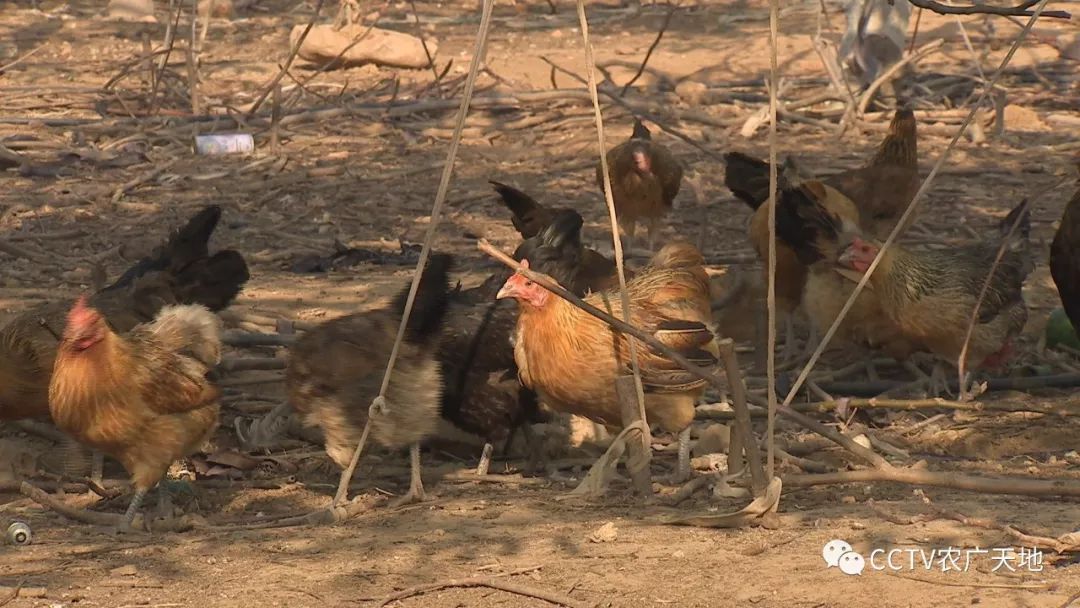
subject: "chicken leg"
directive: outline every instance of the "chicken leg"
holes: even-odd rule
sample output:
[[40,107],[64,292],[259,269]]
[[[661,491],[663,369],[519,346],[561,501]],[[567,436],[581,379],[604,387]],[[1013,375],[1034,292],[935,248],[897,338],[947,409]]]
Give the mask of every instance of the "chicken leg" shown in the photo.
[[676,473],[676,483],[681,483],[689,479],[691,471],[690,460],[690,439],[691,425],[679,432],[677,441],[678,451],[678,463]]
[[136,489],[131,501],[124,515],[122,523],[117,532],[131,532],[136,530],[133,525],[135,517],[143,502],[148,491],[148,488],[142,487]]
[[407,494],[394,501],[393,506],[396,507],[422,502],[426,500],[426,495],[423,487],[421,473],[420,447],[419,443],[415,443],[410,446],[410,488]]
[[650,251],[655,252],[656,250],[656,244],[659,231],[659,218],[653,217],[648,219],[648,246]]

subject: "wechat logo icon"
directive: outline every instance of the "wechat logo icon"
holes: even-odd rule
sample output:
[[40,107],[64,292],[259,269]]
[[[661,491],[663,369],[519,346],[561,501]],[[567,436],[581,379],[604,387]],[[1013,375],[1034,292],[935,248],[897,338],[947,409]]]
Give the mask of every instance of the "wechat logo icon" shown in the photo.
[[829,542],[825,545],[822,551],[822,556],[826,563],[828,568],[836,567],[843,573],[847,575],[861,575],[865,567],[865,560],[862,555],[854,551],[851,545],[845,541],[837,539]]

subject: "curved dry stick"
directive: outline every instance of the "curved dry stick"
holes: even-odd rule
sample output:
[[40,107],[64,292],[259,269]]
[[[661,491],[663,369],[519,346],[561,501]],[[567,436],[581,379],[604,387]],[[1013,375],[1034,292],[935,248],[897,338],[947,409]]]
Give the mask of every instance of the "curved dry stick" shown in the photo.
[[[1031,7],[1038,4],[1038,0],[1027,0],[1016,7],[1001,7],[984,4],[969,6],[954,6],[944,5],[932,0],[908,0],[909,3],[921,9],[926,9],[942,15],[973,15],[977,14],[1007,16],[1032,16],[1039,14],[1039,10],[1031,11]],[[1065,11],[1047,11],[1040,13],[1044,16],[1059,19],[1071,19],[1071,14]]]
[[671,5],[659,30],[655,39],[648,49],[636,73],[623,87],[618,97],[624,97],[631,87],[642,75],[652,54],[657,47],[666,31],[677,8],[678,8],[678,3]]
[[318,18],[325,0],[317,0],[314,14],[296,42],[282,68],[266,87],[250,108],[246,115],[246,119],[250,120],[283,78],[298,54],[302,45]]
[[892,482],[918,486],[930,486],[981,493],[1017,495],[1042,497],[1049,496],[1080,497],[1080,482],[1072,480],[993,477],[974,476],[948,472],[938,472],[911,468],[890,467],[883,468],[852,470],[833,473],[782,476],[785,487],[807,487],[862,482]]
[[[484,0],[481,19],[469,71],[466,79],[454,130],[431,212],[429,225],[414,273],[395,340],[386,367],[379,392],[370,409],[375,410],[378,403],[385,402],[385,397],[413,307],[421,279],[440,220],[471,100],[473,95],[479,67],[484,58],[494,1]],[[349,483],[355,470],[372,421],[370,415],[362,433],[362,437],[354,451],[349,466],[342,473],[332,507],[336,507],[347,494]]]
[[[480,250],[505,264],[539,285],[596,318],[606,323],[615,330],[625,333],[643,342],[651,348],[662,353],[687,371],[722,391],[730,388],[716,376],[692,363],[683,356],[644,331],[620,320],[593,306],[563,288],[549,276],[524,268],[510,256],[499,250],[482,238],[477,244]],[[891,466],[879,455],[837,432],[787,406],[779,406],[776,412],[838,444],[869,465],[877,467]]]
[[396,601],[448,588],[486,587],[540,600],[568,608],[593,608],[593,604],[578,601],[563,595],[513,583],[505,582],[489,577],[484,578],[456,579],[435,583],[415,586],[389,595],[378,604],[376,608],[382,608]]

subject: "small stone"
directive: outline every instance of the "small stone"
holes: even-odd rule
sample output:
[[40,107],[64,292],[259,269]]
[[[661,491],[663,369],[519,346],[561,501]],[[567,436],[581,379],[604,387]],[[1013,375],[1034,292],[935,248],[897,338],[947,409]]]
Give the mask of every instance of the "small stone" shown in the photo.
[[703,456],[709,454],[719,454],[726,453],[730,443],[730,428],[724,424],[715,423],[707,426],[702,431],[692,449],[692,455],[696,457]]
[[618,535],[617,530],[613,522],[607,522],[591,534],[588,538],[589,541],[596,543],[606,543],[615,541]]
[[855,504],[857,501],[855,497],[850,495],[846,495],[841,498],[841,504]]
[[138,572],[137,568],[133,565],[128,565],[122,566],[115,568],[110,571],[110,574],[114,576],[135,576]]
[[1022,106],[1010,104],[1005,107],[1004,112],[1004,126],[1006,130],[1013,131],[1039,131],[1043,130],[1047,127],[1037,112],[1028,108]]
[[683,101],[689,105],[694,106],[702,105],[708,93],[708,87],[703,83],[694,81],[684,80],[676,85],[675,92]]

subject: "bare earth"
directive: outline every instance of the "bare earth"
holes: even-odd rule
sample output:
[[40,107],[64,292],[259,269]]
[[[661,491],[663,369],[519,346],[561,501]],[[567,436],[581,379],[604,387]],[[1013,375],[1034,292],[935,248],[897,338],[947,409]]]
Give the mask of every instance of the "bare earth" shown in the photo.
[[[584,474],[579,464],[551,476],[520,477],[519,462],[495,462],[492,473],[511,473],[491,484],[443,477],[476,465],[476,446],[425,453],[425,482],[432,501],[395,510],[385,505],[408,485],[404,454],[365,457],[352,491],[372,507],[339,526],[241,529],[242,526],[326,506],[337,478],[318,445],[295,441],[230,486],[222,478],[194,483],[195,496],[179,505],[212,526],[187,532],[113,538],[106,531],[59,517],[15,493],[0,494],[0,523],[18,518],[34,529],[34,545],[0,546],[0,606],[377,606],[386,595],[411,586],[481,575],[571,597],[582,607],[1064,607],[1080,593],[1076,555],[1045,553],[1039,572],[1012,562],[995,570],[990,554],[978,556],[964,573],[939,566],[847,576],[822,562],[822,546],[843,538],[866,557],[872,550],[1022,547],[1007,533],[934,517],[912,488],[894,484],[827,486],[785,492],[775,527],[720,530],[662,524],[664,517],[739,510],[748,499],[715,498],[703,491],[679,506],[643,505],[618,480],[603,502],[562,499]],[[472,2],[418,3],[426,34],[439,42],[439,69],[454,60],[438,87],[431,72],[364,67],[323,73],[300,88],[287,76],[283,103],[288,114],[305,108],[353,108],[284,123],[273,151],[266,121],[255,121],[256,154],[231,158],[191,154],[191,135],[234,129],[192,122],[184,43],[178,42],[161,83],[157,118],[140,118],[150,112],[141,33],[101,18],[102,2],[6,2],[0,22],[0,66],[41,49],[0,76],[0,136],[5,144],[39,163],[57,163],[28,175],[5,172],[0,193],[0,307],[6,315],[48,298],[89,290],[96,262],[113,278],[204,203],[225,206],[225,218],[213,242],[251,259],[253,277],[235,309],[275,317],[313,321],[381,305],[411,277],[412,262],[365,264],[324,274],[297,274],[289,269],[300,257],[330,252],[334,242],[385,252],[391,259],[399,240],[422,243],[480,13]],[[986,142],[961,140],[923,204],[919,227],[943,241],[960,242],[982,232],[1023,197],[1034,197],[1033,237],[1043,252],[1073,190],[1080,66],[1058,56],[1079,31],[1074,23],[1041,20],[999,83],[1007,103],[1003,133],[984,115]],[[605,210],[592,179],[597,148],[590,107],[578,96],[478,110],[470,117],[435,246],[459,255],[461,281],[474,284],[495,266],[474,249],[484,236],[507,251],[518,238],[485,181],[511,182],[547,203],[573,204],[585,217],[593,243],[611,242]],[[701,0],[682,5],[630,99],[716,154],[733,148],[765,155],[764,127],[747,140],[738,133],[751,114],[767,103],[768,3]],[[907,432],[929,414],[874,415],[882,435],[934,470],[1080,479],[1077,418],[1019,413],[954,414]],[[242,116],[288,56],[288,31],[313,15],[314,3],[266,0],[212,23],[200,59],[200,104]],[[544,58],[582,74],[584,59],[573,3],[499,2],[477,97],[542,92],[553,86]],[[719,275],[757,276],[759,268],[745,235],[748,210],[722,184],[723,163],[669,135],[655,135],[702,177],[704,202],[685,183],[664,234],[702,241]],[[944,49],[918,64],[920,79],[937,75],[958,89],[917,103],[924,173],[939,158],[980,80],[954,19],[923,14],[916,46],[944,37]],[[935,506],[1051,538],[1077,529],[1080,504],[1074,499],[1009,497],[926,488]],[[598,65],[620,87],[634,74],[668,9],[597,4],[589,8]],[[887,113],[838,137],[819,122],[784,122],[779,127],[780,154],[795,153],[812,171],[857,167],[880,139]],[[787,80],[784,102],[818,93],[827,81],[812,42],[820,3],[786,3],[781,16],[780,68]],[[1059,373],[1075,363],[1064,354],[1037,352],[1046,314],[1059,303],[1043,256],[1025,291],[1032,311],[1019,364]],[[10,489],[17,473],[57,469],[47,441],[13,430],[0,431],[0,482]],[[548,606],[548,602],[490,588],[443,589],[392,604],[397,606]],[[236,445],[231,421],[265,412],[281,399],[280,383],[249,384],[232,389],[217,447]],[[1021,28],[1008,21],[963,18],[983,70],[990,75]],[[748,344],[749,305],[734,305],[720,317],[720,331]],[[447,99],[449,110],[422,113],[381,109],[395,96],[399,102]],[[391,3],[380,23],[415,33],[410,3]],[[617,105],[604,111],[610,143],[629,135],[631,120]],[[1069,390],[984,396],[1076,405]],[[843,7],[828,1],[827,38],[838,44]],[[679,82],[704,83],[710,93],[690,102],[673,92]],[[660,452],[653,476],[667,495],[675,489],[663,483],[675,456]],[[779,424],[785,442],[809,437],[801,429]],[[843,466],[831,447],[809,457]],[[310,65],[289,70],[301,83],[314,73]],[[275,372],[243,372],[229,379],[259,379]],[[589,539],[607,521],[616,535]],[[90,495],[67,495],[69,503],[89,506]],[[153,49],[164,40],[164,27],[152,30]],[[559,88],[581,85],[560,73]],[[95,508],[119,511],[124,498]]]

